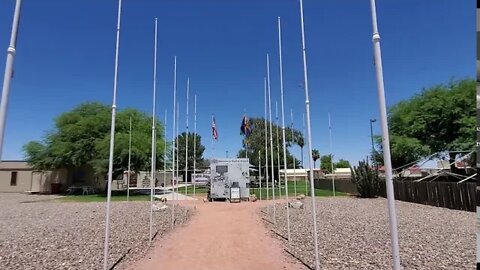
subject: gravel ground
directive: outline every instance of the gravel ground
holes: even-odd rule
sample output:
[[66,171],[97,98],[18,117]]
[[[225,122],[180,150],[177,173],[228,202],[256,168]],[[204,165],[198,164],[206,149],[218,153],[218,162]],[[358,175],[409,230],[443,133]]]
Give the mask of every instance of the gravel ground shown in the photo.
[[[392,269],[387,201],[383,198],[371,199],[362,199],[350,197],[317,199],[317,215],[320,257],[320,265],[322,269]],[[475,213],[397,201],[396,203],[399,237],[401,264],[404,269],[475,269]],[[311,217],[311,201],[306,199],[304,209],[290,209],[291,239],[292,245],[289,250],[313,268],[314,254]],[[285,204],[277,205],[277,221],[275,226],[265,221],[266,225],[282,235],[286,236],[286,209]],[[267,209],[263,208],[262,212],[265,217],[271,220],[271,216],[264,215]],[[284,241],[285,247],[289,244]]]
[[[0,269],[103,269],[103,253],[105,222],[105,203],[72,203],[52,201],[56,196],[41,196],[17,194],[0,194],[0,201],[1,207],[0,212]],[[129,261],[141,259],[146,252],[148,247],[149,202],[113,202],[111,206],[109,266],[111,266],[127,253],[127,255],[116,268],[120,268]],[[163,211],[154,212],[154,232],[158,231],[157,240],[165,233],[171,229],[171,207]],[[193,213],[185,208],[175,206],[176,223],[181,224],[187,221]]]

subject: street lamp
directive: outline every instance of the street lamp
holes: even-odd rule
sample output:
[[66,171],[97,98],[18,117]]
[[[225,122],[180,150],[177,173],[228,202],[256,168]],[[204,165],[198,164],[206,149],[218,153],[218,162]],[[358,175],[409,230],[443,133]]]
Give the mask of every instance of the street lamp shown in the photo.
[[372,161],[376,169],[377,170],[378,170],[377,163],[376,165],[375,152],[374,144],[373,133],[373,123],[376,122],[376,119],[370,119],[371,138],[372,153],[371,158],[372,156]]

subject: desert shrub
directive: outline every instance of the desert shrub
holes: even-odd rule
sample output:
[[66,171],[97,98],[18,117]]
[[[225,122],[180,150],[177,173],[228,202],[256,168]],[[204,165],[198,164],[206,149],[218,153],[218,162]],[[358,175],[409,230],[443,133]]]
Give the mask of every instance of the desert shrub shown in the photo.
[[359,165],[354,167],[352,170],[352,175],[351,180],[355,185],[361,197],[366,198],[374,198],[378,195],[380,188],[380,180],[377,171],[369,165],[368,161],[362,160],[364,161],[359,161]]

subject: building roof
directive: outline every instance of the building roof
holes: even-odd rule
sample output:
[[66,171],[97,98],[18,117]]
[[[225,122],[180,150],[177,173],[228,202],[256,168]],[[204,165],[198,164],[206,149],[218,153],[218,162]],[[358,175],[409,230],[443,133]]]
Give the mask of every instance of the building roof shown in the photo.
[[33,169],[32,166],[25,161],[19,160],[5,160],[0,162],[0,170],[31,170]]
[[336,168],[334,172],[334,174],[351,174],[351,169],[349,168]]

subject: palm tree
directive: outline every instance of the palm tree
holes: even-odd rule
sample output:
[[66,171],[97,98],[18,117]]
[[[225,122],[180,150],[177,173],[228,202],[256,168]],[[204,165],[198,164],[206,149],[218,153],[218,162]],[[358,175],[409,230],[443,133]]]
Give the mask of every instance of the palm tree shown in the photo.
[[297,140],[296,141],[299,146],[300,146],[301,150],[301,163],[303,168],[304,168],[304,164],[303,157],[304,159],[303,150],[304,145],[305,145],[303,136],[297,136]]
[[316,162],[320,157],[319,151],[317,149],[313,149],[312,152],[312,158],[314,162],[314,168],[316,167],[315,164]]

